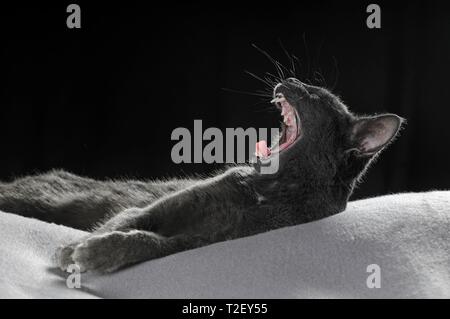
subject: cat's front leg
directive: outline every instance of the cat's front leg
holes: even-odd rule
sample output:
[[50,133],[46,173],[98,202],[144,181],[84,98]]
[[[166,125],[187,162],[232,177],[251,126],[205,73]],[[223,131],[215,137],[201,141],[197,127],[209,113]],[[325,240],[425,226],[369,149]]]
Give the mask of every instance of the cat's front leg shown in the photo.
[[160,247],[164,239],[160,236],[151,232],[134,230],[129,232],[116,231],[92,236],[75,247],[71,257],[74,263],[79,266],[81,271],[92,271],[106,273],[114,271],[127,265],[154,258],[160,253]]
[[[102,251],[108,252],[109,246],[115,242],[118,242],[119,234],[124,234],[132,230],[142,229],[143,225],[139,225],[137,217],[142,215],[144,209],[138,208],[129,208],[113,217],[109,221],[98,228],[92,233],[83,238],[59,247],[56,252],[54,257],[59,268],[65,271],[72,264],[76,264],[73,257],[75,248],[87,246],[88,242],[92,244],[91,246],[96,246],[92,243],[103,242],[103,239],[110,238],[114,239],[106,242],[107,246]],[[149,222],[149,216],[145,222]],[[148,228],[143,230],[149,230]],[[96,249],[100,251],[100,248]]]
[[[139,244],[145,243],[148,239],[152,240],[156,238],[162,238],[149,230],[148,227],[143,227],[142,222],[137,217],[142,215],[144,209],[136,208],[130,208],[115,216],[92,233],[71,243],[59,247],[56,252],[55,257],[56,263],[60,269],[66,271],[69,266],[78,262],[79,266],[86,269],[95,268],[97,264],[101,263],[101,259],[105,259],[105,264],[113,264],[114,260],[106,261],[110,256],[110,252],[115,250],[115,245],[123,247],[123,243],[128,242],[133,238],[136,240],[138,236],[142,239]],[[150,216],[146,216],[146,223],[150,222]],[[139,229],[143,230],[138,234],[134,233]],[[130,247],[131,252],[135,249],[139,249],[139,245],[138,248]],[[92,258],[92,262],[85,261]],[[100,254],[91,258],[96,253]],[[77,249],[78,253],[74,254]],[[84,267],[86,263],[87,267]]]
[[102,273],[107,273],[115,271],[126,266],[153,259],[162,257],[176,252],[202,245],[202,239],[186,236],[176,236],[168,238],[159,235],[149,231],[133,230],[128,232],[116,231],[94,235],[74,247],[71,257],[73,263],[79,266],[81,271],[92,271]]
[[[243,208],[253,205],[255,201],[253,192],[243,182],[243,171],[235,169],[231,169],[222,175],[202,182],[163,198],[144,208],[130,208],[116,215],[106,222],[85,240],[76,245],[70,257],[64,260],[72,260],[86,270],[97,270],[103,272],[113,271],[126,265],[164,256],[173,253],[202,246],[228,238],[236,237],[235,232],[241,219],[241,212]],[[66,250],[70,252],[70,247]]]

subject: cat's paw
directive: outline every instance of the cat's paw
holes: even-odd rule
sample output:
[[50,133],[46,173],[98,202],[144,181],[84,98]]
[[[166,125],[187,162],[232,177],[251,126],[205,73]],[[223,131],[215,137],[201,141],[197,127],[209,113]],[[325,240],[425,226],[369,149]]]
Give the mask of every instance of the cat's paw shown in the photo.
[[61,270],[66,271],[71,264],[75,264],[72,258],[72,255],[77,244],[73,243],[65,246],[60,246],[56,251],[55,256],[56,262],[58,266]]
[[92,271],[102,273],[107,273],[112,272],[120,268],[126,264],[126,257],[121,248],[121,244],[126,237],[126,233],[117,231],[114,232],[100,235],[95,235],[87,239],[75,247],[71,257],[75,264],[79,266],[81,272],[88,271]]

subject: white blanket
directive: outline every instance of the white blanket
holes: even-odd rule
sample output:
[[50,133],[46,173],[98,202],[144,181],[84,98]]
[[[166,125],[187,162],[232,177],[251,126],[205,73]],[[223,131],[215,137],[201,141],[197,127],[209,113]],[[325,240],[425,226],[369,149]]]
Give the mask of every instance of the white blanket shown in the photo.
[[[81,274],[81,288],[67,288],[66,281],[67,274],[55,269],[52,256],[57,246],[80,237],[85,233],[70,228],[0,212],[0,298],[90,298],[94,297],[119,298],[381,298],[416,298],[420,297],[450,298],[450,192],[412,193],[393,195],[351,202],[345,212],[316,222],[285,228],[246,238],[220,243],[146,262],[107,276]],[[379,266],[380,288],[369,288],[366,281],[376,283],[377,271],[367,272],[367,267],[374,264]]]

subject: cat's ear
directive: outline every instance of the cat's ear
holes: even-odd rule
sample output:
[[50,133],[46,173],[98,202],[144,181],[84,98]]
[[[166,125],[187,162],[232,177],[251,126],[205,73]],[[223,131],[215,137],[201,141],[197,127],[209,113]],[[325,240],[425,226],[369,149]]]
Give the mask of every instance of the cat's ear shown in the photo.
[[394,114],[385,114],[376,116],[359,118],[352,126],[350,138],[352,147],[351,150],[356,150],[359,156],[370,156],[378,152],[390,143],[395,137],[399,131],[404,120],[400,117]]

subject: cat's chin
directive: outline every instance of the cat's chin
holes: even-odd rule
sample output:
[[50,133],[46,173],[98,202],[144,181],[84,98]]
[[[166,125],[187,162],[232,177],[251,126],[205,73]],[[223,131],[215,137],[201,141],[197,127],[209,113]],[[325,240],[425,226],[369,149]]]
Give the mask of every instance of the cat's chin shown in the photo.
[[280,110],[283,121],[281,125],[281,133],[276,141],[272,143],[271,147],[267,147],[267,142],[263,140],[256,143],[256,156],[262,159],[269,158],[273,154],[279,153],[287,149],[293,145],[301,135],[301,126],[300,117],[295,107],[292,106],[282,93],[276,93],[275,98],[271,102]]

